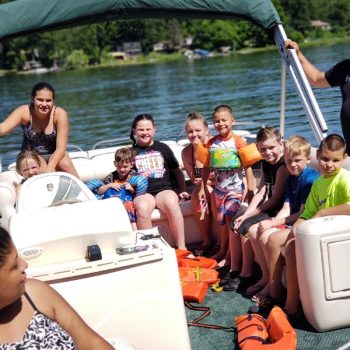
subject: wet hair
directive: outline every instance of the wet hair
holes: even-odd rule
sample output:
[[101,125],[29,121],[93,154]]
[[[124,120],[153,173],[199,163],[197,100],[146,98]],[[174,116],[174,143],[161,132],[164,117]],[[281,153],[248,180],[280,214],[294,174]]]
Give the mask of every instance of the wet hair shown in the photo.
[[346,152],[346,143],[343,137],[337,134],[331,134],[324,138],[320,143],[318,151],[320,152],[324,149],[326,149],[332,152],[341,151],[345,154]]
[[303,155],[306,157],[309,157],[311,153],[311,145],[309,141],[304,137],[303,136],[295,135],[296,136],[291,136],[285,143],[284,149],[290,156],[294,156]]
[[133,162],[134,158],[134,150],[130,147],[126,147],[116,150],[115,155],[115,162],[119,163],[128,162]]
[[185,130],[187,127],[189,122],[192,121],[198,121],[202,122],[205,128],[207,128],[209,127],[208,123],[205,118],[205,117],[200,114],[196,112],[190,112],[185,123]]
[[223,104],[221,105],[220,105],[216,107],[215,107],[214,111],[212,115],[212,118],[214,118],[216,113],[223,112],[227,112],[234,118],[235,118],[233,112],[232,108],[230,106]]
[[278,129],[277,129],[273,127],[266,126],[259,129],[259,130],[256,137],[256,142],[262,142],[267,140],[268,139],[275,137],[278,142],[282,141],[281,140],[281,135]]
[[24,161],[28,159],[32,159],[37,162],[37,163],[40,168],[41,164],[41,162],[38,153],[33,150],[23,150],[25,151],[21,151],[17,156],[16,161],[16,169],[17,173],[21,174],[21,166],[23,162]]
[[142,120],[146,120],[151,121],[153,126],[155,125],[155,123],[152,115],[148,114],[138,114],[134,119],[132,123],[131,128],[130,138],[133,142],[133,146],[134,146],[138,143],[137,142],[134,136],[134,129],[136,129],[138,122]]
[[55,96],[55,91],[53,87],[48,83],[44,82],[40,82],[36,84],[35,84],[32,89],[31,95],[32,99],[34,99],[38,91],[44,90],[48,90],[51,91],[54,100]]
[[1,266],[5,263],[6,259],[12,248],[12,241],[10,235],[7,230],[6,230],[2,227],[0,227],[0,266]]

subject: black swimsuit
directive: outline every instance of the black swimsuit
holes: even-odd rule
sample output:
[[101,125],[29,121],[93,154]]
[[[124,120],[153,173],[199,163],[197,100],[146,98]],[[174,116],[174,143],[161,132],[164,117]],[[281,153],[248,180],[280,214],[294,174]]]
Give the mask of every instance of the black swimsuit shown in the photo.
[[[33,127],[32,122],[32,116],[30,112],[30,105],[29,110],[30,115],[29,117],[29,121],[26,125],[22,125],[23,133],[23,138],[21,150],[34,150],[47,161],[51,155],[51,154],[55,152],[56,148],[57,131],[55,125],[53,125],[53,130],[51,134],[45,134],[44,132],[40,133],[36,131]],[[56,106],[53,111],[53,119],[55,115]]]
[[34,315],[30,322],[28,327],[23,337],[20,341],[11,343],[0,344],[0,350],[15,350],[28,349],[32,350],[49,349],[76,350],[76,347],[70,335],[55,322],[39,311],[27,293],[23,294],[35,311]]
[[199,168],[195,166],[195,153],[193,145],[192,146],[192,156],[193,166],[193,170],[195,178],[202,178],[203,170],[203,168]]

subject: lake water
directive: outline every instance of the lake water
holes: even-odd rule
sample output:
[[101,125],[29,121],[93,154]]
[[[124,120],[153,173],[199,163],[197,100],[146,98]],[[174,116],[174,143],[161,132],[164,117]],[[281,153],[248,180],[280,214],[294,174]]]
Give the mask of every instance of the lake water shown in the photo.
[[[32,75],[5,76],[0,78],[0,93],[1,121],[19,105],[30,102],[30,94],[32,86],[39,81],[47,81],[56,88],[56,104],[64,108],[68,112],[70,121],[69,143],[78,145],[84,149],[88,149],[98,141],[128,136],[133,118],[140,113],[149,113],[154,116],[157,124],[157,139],[176,138],[183,130],[183,126],[188,113],[192,111],[200,112],[210,120],[213,109],[219,104],[228,104],[232,106],[238,122],[250,122],[239,127],[255,132],[262,125],[279,126],[281,57],[277,51],[273,51],[209,58],[191,61],[184,59],[176,62],[60,72]],[[301,134],[309,138],[315,146],[316,142],[301,104],[287,75],[288,81],[286,111],[286,137],[295,134]],[[341,132],[339,118],[341,99],[339,88],[313,90],[328,125],[329,132]],[[304,49],[305,55],[321,69],[327,69],[340,60],[348,57],[349,45],[337,45]],[[19,149],[22,137],[20,127],[9,135],[0,139],[0,155]]]

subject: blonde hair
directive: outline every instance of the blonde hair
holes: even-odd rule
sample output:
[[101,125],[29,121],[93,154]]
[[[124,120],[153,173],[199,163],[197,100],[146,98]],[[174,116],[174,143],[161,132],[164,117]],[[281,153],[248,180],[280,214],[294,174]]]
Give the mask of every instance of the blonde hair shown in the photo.
[[23,175],[21,173],[21,166],[23,162],[24,161],[28,159],[33,159],[38,165],[38,167],[41,167],[41,162],[38,153],[33,150],[24,150],[19,153],[16,159],[16,170],[19,174]]
[[284,148],[285,152],[289,152],[287,153],[292,156],[303,155],[306,157],[309,157],[311,153],[311,145],[310,143],[305,137],[296,135],[295,136],[291,136],[286,142]]
[[200,114],[196,112],[190,112],[185,123],[185,131],[187,127],[189,122],[192,121],[198,121],[202,122],[205,128],[208,129],[208,123],[205,118],[205,117]]
[[260,128],[257,134],[256,139],[257,142],[262,142],[274,137],[279,143],[281,140],[281,135],[278,129],[272,127],[267,126],[265,127]]

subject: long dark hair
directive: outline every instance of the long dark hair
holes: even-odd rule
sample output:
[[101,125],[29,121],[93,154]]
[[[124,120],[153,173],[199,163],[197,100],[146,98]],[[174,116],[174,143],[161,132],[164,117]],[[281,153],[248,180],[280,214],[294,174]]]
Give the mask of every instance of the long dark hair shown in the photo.
[[137,141],[134,136],[134,131],[132,130],[136,129],[138,121],[145,120],[151,121],[153,126],[155,125],[155,123],[152,115],[148,114],[138,114],[134,119],[131,125],[130,139],[133,141],[133,145],[134,147],[137,143]]
[[34,99],[36,95],[37,92],[43,90],[47,90],[51,91],[54,100],[55,96],[55,91],[54,89],[49,83],[45,82],[40,82],[36,84],[35,84],[32,89],[31,95],[32,99]]
[[11,250],[12,245],[12,241],[8,231],[1,227],[0,228],[0,266],[2,266],[6,260],[8,255]]

